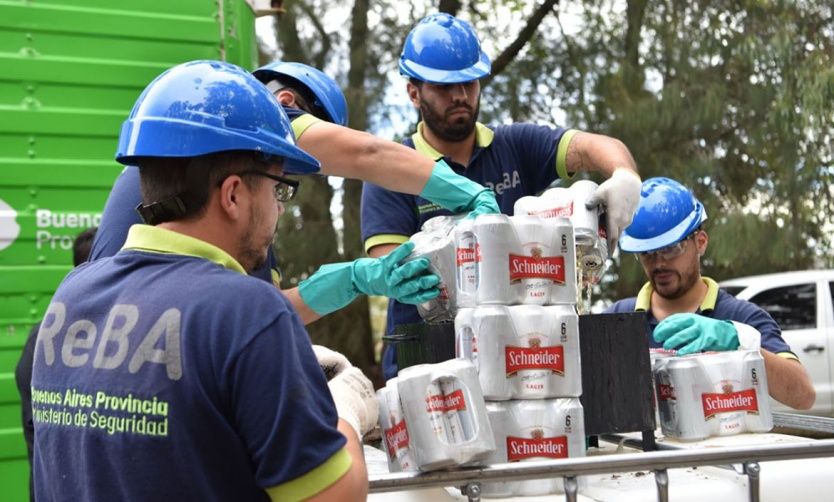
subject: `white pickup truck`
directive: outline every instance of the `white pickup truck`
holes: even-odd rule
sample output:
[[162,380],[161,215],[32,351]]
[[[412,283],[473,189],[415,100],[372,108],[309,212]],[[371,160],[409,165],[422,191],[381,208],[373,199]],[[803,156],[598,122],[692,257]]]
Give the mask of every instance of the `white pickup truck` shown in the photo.
[[747,300],[760,306],[767,311],[781,327],[784,338],[807,370],[816,390],[816,402],[811,410],[796,412],[772,400],[772,411],[801,413],[822,416],[834,416],[834,328],[834,270],[810,270],[745,277],[719,282],[721,288],[741,299]]

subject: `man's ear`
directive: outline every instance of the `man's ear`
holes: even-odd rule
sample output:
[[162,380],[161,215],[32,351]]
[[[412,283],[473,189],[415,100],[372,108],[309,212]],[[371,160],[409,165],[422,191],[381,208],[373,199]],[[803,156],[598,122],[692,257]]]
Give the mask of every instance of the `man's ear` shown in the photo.
[[702,230],[696,235],[695,239],[697,246],[698,252],[700,256],[703,256],[707,248],[708,242],[708,234]]
[[295,108],[295,97],[293,93],[287,89],[278,91],[275,95],[276,99],[278,100],[280,104],[291,107]]
[[411,82],[407,82],[407,93],[412,104],[415,108],[419,110],[420,106],[420,97],[419,93],[420,91],[418,87]]
[[229,218],[233,220],[239,219],[242,215],[241,202],[243,199],[244,184],[240,176],[232,175],[225,178],[216,194],[219,200],[219,205],[222,212]]

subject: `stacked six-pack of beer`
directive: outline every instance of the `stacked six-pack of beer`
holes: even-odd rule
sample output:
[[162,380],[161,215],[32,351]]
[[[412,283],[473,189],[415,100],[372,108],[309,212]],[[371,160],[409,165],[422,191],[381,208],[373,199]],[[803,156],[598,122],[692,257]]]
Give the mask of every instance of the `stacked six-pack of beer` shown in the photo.
[[[591,181],[578,181],[569,188],[552,188],[538,197],[525,197],[516,202],[514,217],[497,214],[462,217],[441,217],[430,220],[411,239],[416,245],[410,259],[428,257],[433,271],[441,278],[441,296],[417,309],[427,322],[453,321],[457,359],[441,363],[418,365],[403,369],[379,391],[380,422],[391,471],[408,470],[428,471],[450,467],[585,456],[584,416],[579,397],[582,391],[577,305],[582,302],[579,284],[588,287],[600,279],[608,252],[599,210],[586,208],[584,202],[597,186]],[[482,483],[482,495],[486,497],[563,493],[562,478],[544,480]]]

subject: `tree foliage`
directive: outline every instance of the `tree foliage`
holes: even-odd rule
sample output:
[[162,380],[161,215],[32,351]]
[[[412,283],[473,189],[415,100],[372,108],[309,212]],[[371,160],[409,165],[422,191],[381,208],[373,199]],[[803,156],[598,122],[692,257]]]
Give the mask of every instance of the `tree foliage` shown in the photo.
[[[403,3],[390,0],[284,0],[285,13],[276,23],[278,50],[264,57],[301,61],[323,69],[342,84],[349,101],[351,126],[395,139],[412,130],[416,116],[404,95],[404,82],[397,74],[397,60],[406,34],[420,18],[439,9],[471,21],[493,61],[493,75],[483,83],[481,122],[529,121],[564,126],[608,134],[623,140],[632,152],[644,177],[664,175],[690,185],[707,208],[710,245],[704,260],[704,272],[718,279],[765,272],[831,266],[834,195],[831,190],[834,86],[834,15],[828,1],[708,0],[687,3],[673,0],[446,0]],[[281,219],[277,244],[287,287],[295,284],[325,263],[356,258],[362,254],[358,225],[359,182],[351,182],[336,190],[321,177],[306,177],[297,204]],[[354,309],[307,326],[313,335],[368,365],[367,303],[356,302]],[[644,277],[635,260],[622,255],[610,269],[602,295],[610,299],[634,294]],[[330,209],[333,195],[342,196],[341,232],[336,232]]]

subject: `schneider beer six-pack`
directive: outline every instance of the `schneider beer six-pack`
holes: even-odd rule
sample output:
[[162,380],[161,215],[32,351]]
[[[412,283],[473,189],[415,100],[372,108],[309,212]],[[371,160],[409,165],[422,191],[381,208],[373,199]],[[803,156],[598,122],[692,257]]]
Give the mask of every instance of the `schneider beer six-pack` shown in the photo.
[[660,425],[663,434],[686,441],[703,439],[713,436],[725,436],[748,432],[769,432],[773,426],[764,361],[758,350],[746,351],[736,351],[680,356],[658,353],[653,354],[653,369]]

